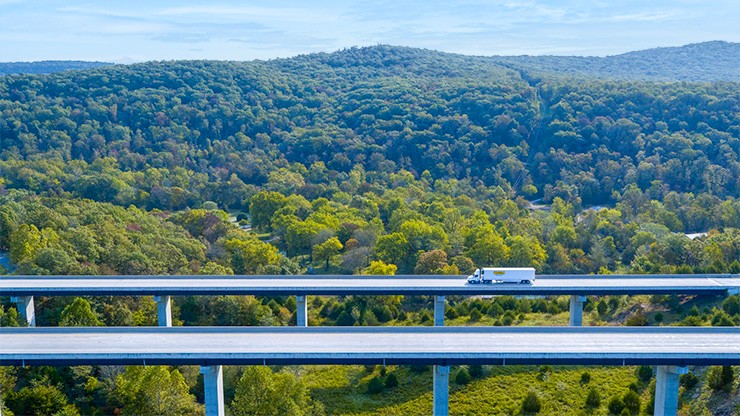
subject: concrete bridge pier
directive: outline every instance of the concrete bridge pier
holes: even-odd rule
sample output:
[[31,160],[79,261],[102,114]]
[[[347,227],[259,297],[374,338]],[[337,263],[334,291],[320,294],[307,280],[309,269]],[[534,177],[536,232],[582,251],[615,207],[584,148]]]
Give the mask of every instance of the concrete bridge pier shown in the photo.
[[655,399],[654,416],[677,416],[679,388],[679,379],[681,374],[685,374],[689,371],[687,367],[669,366],[658,366],[656,374],[656,382]]
[[449,413],[449,380],[450,366],[441,366],[435,365],[433,371],[433,416],[447,416]]
[[296,325],[300,327],[308,327],[307,304],[307,296],[303,295],[296,295]]
[[587,300],[587,296],[577,295],[570,295],[569,322],[569,326],[582,326],[583,316],[583,303]]
[[222,365],[215,365],[213,366],[200,366],[200,373],[204,376],[205,416],[224,416],[225,412],[223,386],[223,369]]
[[[447,416],[449,413],[449,379],[450,367],[435,365],[433,369],[433,416]],[[445,300],[445,296],[437,295],[434,300],[434,326],[444,326]]]
[[172,327],[171,302],[171,296],[167,295],[162,296],[154,296],[155,303],[157,301],[158,319],[158,326],[165,327]]
[[16,308],[20,314],[28,323],[28,327],[35,327],[36,325],[35,317],[34,296],[15,296],[11,298],[11,302],[16,303]]

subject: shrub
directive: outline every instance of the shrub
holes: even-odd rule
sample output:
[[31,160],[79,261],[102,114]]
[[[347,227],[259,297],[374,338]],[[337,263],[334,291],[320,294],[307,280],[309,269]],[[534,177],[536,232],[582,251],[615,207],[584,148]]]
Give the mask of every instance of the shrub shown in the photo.
[[640,403],[640,397],[634,390],[629,390],[622,399],[626,410],[628,410],[630,414],[635,415],[639,413],[641,401]]
[[732,387],[734,379],[734,373],[731,366],[724,366],[720,367],[712,367],[709,371],[707,377],[707,382],[710,388],[715,391],[730,391]]
[[591,380],[591,376],[589,372],[584,372],[583,374],[582,372],[580,383],[583,384],[588,384]]
[[722,309],[729,315],[735,315],[740,313],[740,296],[731,296],[724,300],[722,305]]
[[477,379],[483,377],[484,371],[482,365],[470,365],[469,368],[469,372],[470,376],[474,379]]
[[608,409],[610,414],[618,415],[625,409],[625,405],[622,399],[622,398],[615,396],[609,401],[608,405]]
[[540,411],[541,407],[540,399],[535,392],[529,391],[522,401],[522,413],[526,414],[537,413]]
[[653,375],[653,370],[651,366],[644,365],[637,367],[636,374],[637,376],[640,381],[644,383],[647,383],[652,379]]
[[384,386],[382,381],[379,377],[375,376],[375,377],[371,378],[368,384],[367,389],[367,393],[372,394],[377,394],[383,391]]
[[585,404],[587,408],[594,409],[599,407],[601,403],[601,400],[599,392],[593,387],[591,387],[587,396]]
[[472,379],[468,371],[465,367],[460,367],[456,373],[454,379],[455,383],[459,385],[467,385],[471,380]]
[[552,371],[552,367],[545,365],[546,366],[542,366],[539,368],[539,372],[537,375],[537,380],[542,381],[546,380],[549,376],[549,375]]
[[397,387],[399,383],[398,378],[395,374],[396,373],[390,373],[386,378],[385,382],[385,386],[388,388],[392,388]]
[[680,385],[684,387],[686,390],[691,389],[697,385],[699,380],[697,376],[693,373],[689,372],[680,376]]
[[630,326],[648,326],[648,321],[647,319],[642,312],[643,311],[637,311],[636,313],[631,316],[625,321],[625,325]]
[[604,317],[606,314],[608,310],[608,306],[604,299],[601,299],[598,303],[596,307],[598,314],[600,317]]
[[421,324],[425,324],[433,321],[433,319],[431,315],[428,311],[424,310],[419,315],[419,321]]
[[715,312],[711,319],[712,326],[734,326],[735,324],[733,320],[727,313],[721,310]]
[[481,319],[482,315],[480,311],[478,309],[474,308],[470,313],[470,321],[473,322],[479,321]]

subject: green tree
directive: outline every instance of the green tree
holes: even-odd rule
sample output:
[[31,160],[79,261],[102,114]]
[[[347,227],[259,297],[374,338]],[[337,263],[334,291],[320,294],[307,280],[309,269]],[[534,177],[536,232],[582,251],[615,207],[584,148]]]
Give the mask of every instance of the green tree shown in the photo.
[[406,236],[401,233],[391,233],[378,238],[375,248],[375,254],[379,260],[391,264],[402,264],[410,253],[410,245]]
[[719,367],[711,367],[707,374],[707,383],[710,388],[715,391],[723,391],[730,392],[732,389],[734,381],[734,372],[732,366],[723,366]]
[[342,244],[337,237],[331,237],[322,243],[315,245],[313,249],[313,256],[314,260],[319,261],[325,261],[325,269],[329,269],[329,262],[332,257],[338,254],[343,248]]
[[369,381],[367,387],[367,393],[370,394],[378,394],[383,391],[384,386],[383,382],[380,377],[376,376],[373,376]]
[[73,301],[73,302],[65,307],[61,312],[59,326],[78,326],[82,327],[97,326],[101,326],[102,323],[94,312],[92,311],[90,303],[85,299],[77,297]]
[[640,403],[641,405],[640,397],[635,391],[629,390],[625,394],[622,400],[624,404],[625,409],[626,409],[633,415],[637,415],[640,410]]
[[523,414],[533,414],[538,413],[541,409],[541,405],[540,400],[537,394],[533,391],[529,391],[522,401],[521,410]]
[[732,316],[740,314],[740,296],[734,295],[726,298],[722,305],[722,309],[729,315]]
[[10,251],[11,259],[16,263],[20,263],[33,260],[36,254],[39,250],[48,246],[58,241],[58,234],[52,229],[47,229],[39,230],[35,225],[21,224],[10,236]]
[[459,385],[467,385],[472,379],[471,375],[465,367],[460,367],[457,371],[454,378],[455,383]]
[[47,378],[32,381],[30,386],[23,388],[16,392],[9,395],[7,401],[7,406],[16,414],[20,415],[43,416],[61,414],[68,416],[80,415],[75,407],[68,404],[67,398],[62,391]]
[[466,237],[466,245],[468,248],[466,253],[473,261],[477,265],[481,267],[496,266],[503,265],[509,258],[511,252],[504,240],[493,228],[489,223],[468,233]]
[[543,246],[535,237],[514,236],[507,239],[506,242],[510,249],[511,254],[508,263],[509,265],[519,267],[534,267],[539,269],[543,266],[547,256]]
[[601,403],[601,399],[600,395],[598,391],[595,387],[591,387],[587,396],[585,403],[586,407],[591,409],[595,409],[599,407]]
[[261,241],[255,237],[250,237],[246,238],[236,238],[227,240],[224,246],[231,257],[231,264],[233,271],[239,274],[255,274],[264,270],[265,266],[272,265],[279,265],[283,256],[278,253],[278,249],[270,244]]
[[292,374],[283,372],[275,373],[268,367],[262,366],[250,366],[245,369],[237,384],[234,399],[231,403],[230,408],[233,416],[280,416],[285,415],[298,416],[305,415],[310,399],[307,389],[303,383]]
[[394,275],[397,270],[397,266],[393,264],[386,264],[382,261],[378,260],[379,261],[372,261],[369,266],[369,267],[365,269],[365,274],[374,275]]
[[187,415],[202,413],[202,406],[196,403],[195,398],[190,392],[183,376],[179,371],[165,366],[130,366],[115,379],[114,395],[122,405],[124,414],[142,416]]
[[270,221],[274,213],[286,204],[287,198],[282,194],[278,192],[267,191],[257,192],[250,200],[249,209],[252,227],[268,231],[272,231],[272,225]]

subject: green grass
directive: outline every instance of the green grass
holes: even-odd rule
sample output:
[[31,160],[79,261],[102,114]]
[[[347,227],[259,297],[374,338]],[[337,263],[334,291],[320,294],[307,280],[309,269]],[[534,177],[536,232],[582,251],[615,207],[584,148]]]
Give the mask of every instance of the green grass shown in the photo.
[[[486,367],[485,377],[473,381],[467,386],[450,385],[450,415],[511,415],[518,414],[524,396],[531,390],[538,394],[543,406],[540,414],[579,415],[608,415],[606,405],[613,395],[623,396],[630,384],[637,381],[634,367],[556,367],[544,377],[540,376],[539,367],[529,366]],[[387,371],[396,373],[399,379],[399,386],[374,395],[366,393],[367,380],[379,373],[377,369],[368,373],[363,366],[325,366],[321,367],[302,367],[303,379],[315,400],[323,402],[329,415],[430,415],[432,410],[431,371],[416,373],[405,367],[388,366]],[[603,404],[592,412],[587,412],[584,405],[588,391],[593,386],[600,392]],[[581,374],[586,371],[591,374],[591,382],[585,385],[580,384]],[[648,399],[649,392],[646,388],[643,394],[643,407]]]

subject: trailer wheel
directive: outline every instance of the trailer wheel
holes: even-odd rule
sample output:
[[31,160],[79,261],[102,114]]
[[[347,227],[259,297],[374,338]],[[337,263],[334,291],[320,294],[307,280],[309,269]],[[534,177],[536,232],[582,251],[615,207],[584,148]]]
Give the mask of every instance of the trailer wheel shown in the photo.
[[523,280],[519,283],[524,284],[531,284],[530,280]]

